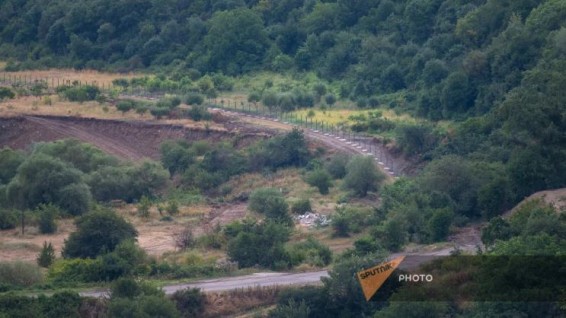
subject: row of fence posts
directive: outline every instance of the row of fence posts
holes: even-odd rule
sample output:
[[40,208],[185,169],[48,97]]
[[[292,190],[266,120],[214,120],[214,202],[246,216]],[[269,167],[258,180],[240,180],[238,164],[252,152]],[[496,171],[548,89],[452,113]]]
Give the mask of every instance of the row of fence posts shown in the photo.
[[[312,130],[347,143],[374,157],[379,164],[392,175],[399,174],[394,164],[387,152],[378,145],[372,141],[372,137],[349,130],[346,130],[339,126],[330,124],[323,121],[317,121],[307,116],[300,116],[263,107],[253,103],[240,101],[220,100],[216,98],[209,98],[207,103],[211,106],[259,116],[266,117],[302,127]],[[93,85],[105,91],[111,89],[114,85],[102,83],[101,85],[95,81],[89,82],[77,81],[55,78],[40,78],[24,75],[14,75],[3,73],[1,77],[3,83],[31,85],[41,81],[46,82],[48,87],[55,88],[64,85]],[[142,87],[130,87],[125,88],[122,94],[124,95],[156,98],[164,95],[164,92],[152,92]]]
[[323,121],[318,121],[308,116],[296,115],[263,107],[256,104],[225,100],[219,100],[215,98],[208,98],[208,104],[212,107],[269,118],[273,120],[277,120],[284,123],[296,125],[322,134],[329,137],[333,137],[354,147],[371,156],[391,175],[397,175],[401,173],[396,168],[393,161],[385,150],[373,141],[373,137],[363,134],[344,129],[337,125],[332,125]]

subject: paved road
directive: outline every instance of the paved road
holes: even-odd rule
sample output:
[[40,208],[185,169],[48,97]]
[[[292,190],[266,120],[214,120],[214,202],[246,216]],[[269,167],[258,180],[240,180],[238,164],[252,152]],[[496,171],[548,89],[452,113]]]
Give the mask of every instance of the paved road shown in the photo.
[[[162,288],[165,293],[169,295],[179,290],[190,288],[199,288],[205,292],[213,292],[261,286],[290,285],[302,285],[319,284],[321,277],[328,277],[328,271],[316,271],[318,272],[294,273],[257,273],[249,275],[234,277],[228,277],[215,279],[203,280],[195,282],[183,284],[169,285]],[[108,291],[87,291],[79,294],[84,297],[109,297]]]

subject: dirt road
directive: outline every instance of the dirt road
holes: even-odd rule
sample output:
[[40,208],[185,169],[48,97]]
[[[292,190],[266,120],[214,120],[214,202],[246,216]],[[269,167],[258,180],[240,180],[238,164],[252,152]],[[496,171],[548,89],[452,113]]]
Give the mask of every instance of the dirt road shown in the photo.
[[218,108],[211,108],[211,111],[221,113],[225,116],[238,119],[245,123],[251,124],[256,127],[261,126],[273,129],[288,131],[296,127],[304,132],[306,137],[321,143],[330,148],[346,153],[356,155],[367,155],[373,157],[376,162],[385,173],[392,177],[397,176],[404,175],[409,165],[403,158],[393,157],[383,145],[370,139],[351,139],[347,136],[334,134],[309,128],[300,127],[288,122],[281,122],[280,120],[271,118],[230,111]]

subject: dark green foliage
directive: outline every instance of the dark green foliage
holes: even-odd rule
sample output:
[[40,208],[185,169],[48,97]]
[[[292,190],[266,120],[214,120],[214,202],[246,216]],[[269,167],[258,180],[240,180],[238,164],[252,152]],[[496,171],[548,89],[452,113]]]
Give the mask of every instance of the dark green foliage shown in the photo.
[[132,100],[121,100],[116,103],[116,108],[123,113],[127,112],[132,109],[136,108],[136,102]]
[[317,169],[307,174],[306,179],[307,183],[312,186],[317,187],[320,193],[324,195],[329,193],[329,188],[331,185],[331,178],[329,174],[323,169]]
[[25,159],[24,154],[18,151],[13,150],[9,148],[2,148],[0,151],[0,184],[5,184],[9,183],[12,178],[16,175],[17,169],[20,165]]
[[83,85],[85,86],[80,86],[58,87],[58,93],[62,96],[70,101],[77,102],[82,102],[96,100],[101,93],[98,87],[90,85]]
[[195,93],[191,93],[185,97],[185,103],[189,105],[200,105],[204,102],[204,98],[201,94]]
[[151,107],[150,110],[150,114],[154,116],[156,119],[160,119],[165,116],[167,116],[169,115],[171,110],[169,108],[163,107]]
[[369,214],[367,210],[349,207],[337,207],[335,212],[331,218],[332,226],[334,230],[334,236],[347,237],[351,233],[358,233],[362,230],[364,226],[371,222]]
[[306,198],[304,199],[300,199],[292,203],[291,208],[291,212],[295,213],[296,214],[304,214],[308,212],[312,211],[311,202],[310,204],[310,199]]
[[15,97],[15,93],[10,89],[5,87],[0,87],[0,101],[6,99],[12,99]]
[[177,291],[172,295],[172,299],[176,306],[177,310],[181,313],[181,317],[196,317],[202,314],[204,310],[205,304],[205,295],[197,288],[189,288]]
[[135,239],[137,232],[133,226],[115,213],[114,211],[102,209],[91,212],[76,220],[77,231],[71,233],[65,243],[62,254],[67,258],[77,257],[86,258],[93,258],[103,253],[113,251],[120,242],[129,239]]
[[55,252],[53,247],[51,243],[44,242],[43,246],[37,258],[37,263],[39,266],[47,268],[48,267],[52,264],[55,259]]
[[353,191],[355,195],[362,197],[367,195],[368,191],[376,191],[379,189],[381,182],[385,179],[385,175],[378,170],[372,157],[366,156],[357,156],[352,158],[346,167],[347,174],[344,179],[344,184],[345,188]]
[[428,227],[430,238],[433,242],[441,241],[445,240],[449,232],[449,228],[452,222],[453,217],[453,213],[448,209],[439,209],[434,212],[428,222]]
[[300,242],[290,246],[288,250],[290,262],[292,266],[296,266],[302,263],[320,267],[324,267],[330,263],[332,259],[332,253],[329,248],[313,238],[309,237],[306,241]]
[[79,309],[81,304],[81,299],[78,294],[65,291],[61,292],[57,292],[50,296],[41,295],[38,297],[7,295],[0,296],[0,313],[2,313],[2,317],[20,317],[55,318],[62,317],[77,318],[81,317],[79,313]]
[[238,262],[240,268],[250,267],[258,265],[275,269],[286,269],[290,264],[289,255],[285,250],[283,244],[288,241],[290,232],[286,226],[274,222],[254,223],[246,222],[238,226],[234,226],[228,230],[231,237],[228,242],[227,252],[229,257],[234,261]]
[[61,212],[58,207],[51,204],[41,204],[33,211],[37,214],[39,214],[39,229],[42,234],[51,234],[56,232],[57,230],[56,218],[61,214]]
[[325,166],[326,169],[331,176],[336,179],[340,179],[344,177],[346,174],[346,166],[348,163],[349,159],[347,155],[341,154],[335,154],[331,159]]
[[9,209],[0,209],[0,230],[14,229],[17,226],[19,222],[19,214],[17,211]]
[[423,155],[432,150],[438,145],[438,137],[431,126],[422,124],[418,125],[402,125],[397,128],[397,140],[400,147],[407,156]]
[[78,215],[82,214],[88,210],[91,200],[91,195],[88,188],[82,178],[82,173],[78,170],[70,167],[61,160],[41,154],[37,154],[29,157],[26,161],[19,166],[17,175],[12,180],[8,186],[7,191],[7,198],[14,205],[23,208],[33,208],[43,203],[54,203],[72,215]]
[[111,300],[108,309],[108,313],[110,317],[162,317],[167,318],[180,317],[179,313],[175,307],[175,304],[165,297],[163,292],[145,283],[139,283],[132,279],[119,279],[113,285],[111,291]]
[[482,243],[488,247],[492,246],[497,240],[507,240],[513,236],[513,231],[509,223],[500,217],[496,217],[491,220],[487,226],[482,229],[481,236]]
[[275,169],[277,168],[289,166],[302,166],[307,164],[310,156],[305,138],[303,133],[297,129],[293,129],[293,131],[283,136],[279,136],[269,139],[268,141],[261,145],[262,147],[256,154],[252,154],[253,160],[260,161],[256,163],[252,162],[252,168],[255,169],[261,168],[264,166],[270,167]]
[[283,195],[277,190],[273,188],[262,188],[253,191],[250,196],[248,208],[252,211],[265,215],[269,219],[273,221],[288,225],[293,225],[293,222],[288,213],[288,206]]
[[193,105],[187,113],[188,117],[195,121],[207,120],[211,120],[212,119],[212,115],[207,109],[205,106],[201,106]]

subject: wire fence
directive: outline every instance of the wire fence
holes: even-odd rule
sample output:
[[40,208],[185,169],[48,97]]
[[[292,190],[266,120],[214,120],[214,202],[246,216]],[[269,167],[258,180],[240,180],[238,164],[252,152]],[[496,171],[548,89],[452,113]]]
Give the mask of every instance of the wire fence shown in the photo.
[[[317,121],[310,117],[281,111],[276,108],[270,108],[257,103],[219,98],[209,98],[205,104],[208,108],[216,108],[245,115],[278,122],[302,128],[317,136],[326,140],[332,139],[355,152],[372,157],[390,176],[402,176],[406,174],[407,163],[399,157],[394,156],[378,138],[367,133],[355,132],[344,125],[337,125],[322,121]],[[0,78],[0,85],[30,89],[39,84],[50,92],[55,92],[60,86],[78,86],[89,85],[94,86],[106,93],[112,92],[117,93],[120,98],[142,98],[152,100],[156,100],[168,95],[186,95],[192,91],[185,89],[169,89],[165,90],[151,89],[141,86],[131,86],[125,87],[94,81],[85,81],[56,78],[47,78],[1,73]]]

